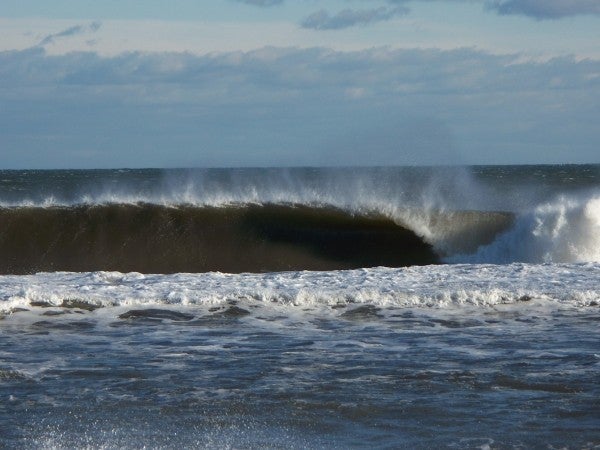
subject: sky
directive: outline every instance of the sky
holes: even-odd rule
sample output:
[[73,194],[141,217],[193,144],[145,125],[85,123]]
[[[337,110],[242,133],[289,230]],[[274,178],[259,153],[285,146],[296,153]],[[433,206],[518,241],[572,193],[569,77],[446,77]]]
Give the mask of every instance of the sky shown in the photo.
[[179,167],[345,166],[600,163],[600,0],[169,0],[2,0],[0,7],[0,169]]

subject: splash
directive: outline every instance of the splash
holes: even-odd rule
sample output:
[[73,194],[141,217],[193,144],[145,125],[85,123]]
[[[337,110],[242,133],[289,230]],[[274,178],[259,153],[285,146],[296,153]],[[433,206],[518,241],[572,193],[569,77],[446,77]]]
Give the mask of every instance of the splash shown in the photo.
[[500,235],[491,244],[480,247],[473,255],[457,255],[447,258],[447,262],[492,263],[528,262],[533,263],[558,263],[595,262],[600,261],[600,192],[596,191],[574,197],[561,195],[553,201],[544,203],[518,217],[513,227]]

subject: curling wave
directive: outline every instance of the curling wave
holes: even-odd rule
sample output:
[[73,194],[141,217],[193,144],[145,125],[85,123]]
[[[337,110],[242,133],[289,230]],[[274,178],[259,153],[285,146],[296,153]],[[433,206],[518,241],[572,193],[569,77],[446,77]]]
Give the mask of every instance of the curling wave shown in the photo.
[[69,207],[29,207],[0,209],[0,272],[18,274],[32,273],[40,271],[89,271],[102,270],[135,271],[147,273],[200,272],[214,271],[231,272],[255,272],[293,270],[326,270],[378,266],[400,266],[435,263],[439,261],[432,248],[412,231],[380,215],[354,215],[335,208],[316,208],[300,205],[241,205],[217,208],[188,206],[169,207],[150,204],[129,205],[113,204],[109,205],[84,205]]
[[[44,271],[82,271],[115,270],[123,272],[163,273],[220,271],[225,272],[258,272],[292,270],[330,270],[380,266],[396,267],[439,263],[441,255],[408,223],[401,223],[379,213],[354,213],[333,207],[290,204],[247,204],[222,207],[203,207],[184,205],[173,207],[151,204],[111,204],[64,207],[34,207],[0,208],[0,273],[23,274]],[[512,220],[508,214],[464,212],[430,218],[428,224],[444,230],[449,242],[467,233],[483,242],[488,242]]]
[[0,171],[0,273],[18,274],[58,270],[81,271],[110,270],[156,273],[221,271],[228,272],[254,272],[296,270],[328,270],[380,266],[394,267],[438,263],[571,263],[600,261],[600,165],[568,166],[453,168],[255,169],[60,171]]

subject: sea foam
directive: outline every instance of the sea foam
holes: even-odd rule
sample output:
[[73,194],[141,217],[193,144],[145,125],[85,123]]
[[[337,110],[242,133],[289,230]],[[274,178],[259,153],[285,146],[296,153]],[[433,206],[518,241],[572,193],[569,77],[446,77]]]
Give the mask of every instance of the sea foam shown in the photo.
[[576,196],[560,196],[555,200],[536,206],[533,210],[522,213],[511,228],[497,237],[491,244],[483,246],[471,255],[457,255],[447,258],[448,262],[458,262],[481,263],[487,262],[500,263],[508,263],[518,261],[535,263],[600,261],[600,192],[592,192]]
[[67,303],[80,302],[97,307],[166,305],[199,306],[218,305],[232,301],[289,308],[327,308],[340,305],[362,305],[367,304],[388,308],[416,307],[443,308],[465,306],[486,307],[503,304],[514,304],[535,299],[574,308],[597,305],[600,300],[600,263],[535,265],[517,263],[505,265],[457,265],[418,266],[400,269],[382,268],[320,272],[286,272],[259,274],[231,274],[215,273],[162,275],[110,272],[72,273],[64,272],[42,273],[26,276],[0,276],[0,311],[7,313],[19,308],[30,308],[38,306],[63,306]]

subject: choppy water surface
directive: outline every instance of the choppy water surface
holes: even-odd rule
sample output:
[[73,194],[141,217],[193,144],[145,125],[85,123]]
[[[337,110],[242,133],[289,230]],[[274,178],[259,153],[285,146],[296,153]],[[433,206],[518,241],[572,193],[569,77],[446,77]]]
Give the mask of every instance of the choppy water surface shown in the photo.
[[94,448],[203,446],[212,447],[340,447],[372,445],[386,447],[520,448],[546,446],[578,448],[599,444],[598,425],[600,316],[598,310],[600,267],[596,264],[577,265],[437,266],[340,272],[249,275],[200,275],[44,274],[28,277],[1,277],[2,293],[12,307],[0,324],[0,408],[2,445],[9,447],[40,448],[90,447]]

